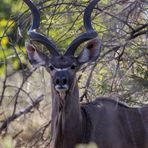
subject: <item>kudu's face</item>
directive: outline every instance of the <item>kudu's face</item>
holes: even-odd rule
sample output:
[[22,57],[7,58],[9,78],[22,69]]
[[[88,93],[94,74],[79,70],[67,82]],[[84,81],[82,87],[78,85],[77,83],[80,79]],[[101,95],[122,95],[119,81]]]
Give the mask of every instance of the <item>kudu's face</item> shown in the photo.
[[40,66],[44,66],[51,76],[53,86],[57,92],[58,93],[61,95],[66,93],[70,90],[74,83],[76,73],[84,63],[95,60],[98,57],[99,53],[98,54],[99,43],[98,39],[94,39],[90,41],[89,42],[86,46],[82,51],[78,57],[77,57],[70,55],[62,55],[50,56],[45,55],[42,53],[31,44],[30,43],[26,43],[26,47],[28,55],[29,58],[32,65],[36,67]]
[[62,94],[62,92],[68,92],[72,85],[75,77],[75,74],[79,67],[78,63],[76,59],[76,58],[68,56],[57,56],[59,57],[54,57],[51,61],[46,67],[47,71],[51,74],[52,82],[56,91],[60,94]]
[[[50,56],[48,56],[43,53],[32,44],[30,43],[26,43],[26,47],[29,59],[32,65],[37,67],[40,66],[44,66],[50,74],[52,79],[52,84],[56,91],[60,94],[64,94],[69,91],[74,83],[75,75],[76,73],[84,63],[89,62],[95,61],[98,57],[100,52],[101,44],[100,40],[97,37],[97,33],[93,28],[91,24],[91,13],[94,7],[99,0],[94,0],[89,4],[85,10],[84,17],[84,26],[86,30],[86,33],[84,33],[79,36],[75,39],[74,39],[67,49],[64,55],[61,55],[58,51],[56,47],[51,41],[51,40],[36,31],[39,27],[40,23],[40,17],[39,12],[35,5],[29,0],[25,0],[23,1],[27,4],[30,9],[32,13],[33,19],[32,25],[29,30],[28,34],[30,37],[31,41],[36,41],[46,46],[50,53]],[[80,44],[85,42],[89,41],[81,52],[79,56],[75,57],[75,52],[77,48],[78,48]]]

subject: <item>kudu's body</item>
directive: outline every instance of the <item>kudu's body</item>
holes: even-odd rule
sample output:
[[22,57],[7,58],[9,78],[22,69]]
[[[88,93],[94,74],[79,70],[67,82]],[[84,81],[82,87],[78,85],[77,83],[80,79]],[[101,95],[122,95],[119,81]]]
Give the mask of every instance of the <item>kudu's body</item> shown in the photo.
[[113,100],[109,98],[98,98],[94,101],[90,103],[80,105],[79,100],[79,96],[77,84],[71,92],[67,95],[64,108],[59,109],[57,100],[59,100],[58,95],[53,93],[52,97],[54,102],[52,108],[53,112],[52,117],[52,135],[54,144],[54,148],[74,148],[75,145],[79,143],[86,143],[93,142],[97,144],[98,148],[148,148],[148,107],[138,108],[131,108],[117,101]]
[[[52,123],[51,127],[52,143],[52,148],[74,148],[77,144],[82,143],[87,143],[92,142],[96,143],[99,148],[148,148],[148,107],[138,108],[131,108],[117,101],[106,98],[99,98],[92,102],[87,104],[80,105],[79,100],[79,91],[76,77],[76,73],[84,63],[96,60],[99,56],[101,45],[101,41],[97,37],[96,31],[92,28],[91,21],[91,13],[94,7],[99,0],[95,0],[91,1],[85,11],[84,16],[84,26],[87,32],[82,34],[73,41],[72,42],[64,55],[60,55],[56,47],[48,38],[41,34],[35,30],[39,28],[40,20],[39,12],[35,5],[29,0],[23,0],[29,7],[32,13],[33,17],[33,22],[31,27],[28,32],[28,34],[30,37],[31,41],[38,41],[46,46],[50,53],[50,57],[44,54],[37,49],[34,45],[30,43],[26,43],[26,47],[29,59],[32,65],[37,67],[40,66],[44,66],[51,75],[52,103]],[[75,51],[79,45],[85,41],[89,41],[78,57],[74,56]]]

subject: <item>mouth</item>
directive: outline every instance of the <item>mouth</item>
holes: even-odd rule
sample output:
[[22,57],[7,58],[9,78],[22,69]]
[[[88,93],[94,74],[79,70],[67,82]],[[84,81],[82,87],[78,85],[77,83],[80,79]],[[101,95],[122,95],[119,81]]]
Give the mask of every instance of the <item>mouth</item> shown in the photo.
[[68,86],[67,85],[59,86],[61,85],[56,85],[55,88],[59,95],[61,99],[64,99],[66,95],[67,89],[68,91]]

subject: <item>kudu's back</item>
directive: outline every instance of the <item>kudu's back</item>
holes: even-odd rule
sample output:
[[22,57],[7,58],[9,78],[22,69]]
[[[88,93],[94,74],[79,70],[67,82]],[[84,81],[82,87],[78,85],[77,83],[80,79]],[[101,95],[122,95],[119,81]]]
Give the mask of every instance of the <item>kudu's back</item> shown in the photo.
[[138,108],[133,108],[126,106],[126,105],[111,99],[105,98],[99,98],[93,102],[86,104],[82,106],[82,109],[84,113],[84,120],[88,123],[83,125],[88,126],[85,128],[87,132],[85,137],[87,142],[95,142],[98,146],[98,148],[148,148],[148,107]]

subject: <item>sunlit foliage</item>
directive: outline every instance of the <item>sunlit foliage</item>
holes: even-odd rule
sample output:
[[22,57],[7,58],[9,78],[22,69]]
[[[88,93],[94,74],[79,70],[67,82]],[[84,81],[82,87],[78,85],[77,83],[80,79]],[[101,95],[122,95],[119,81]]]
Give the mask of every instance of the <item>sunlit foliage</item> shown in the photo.
[[[102,50],[99,59],[93,64],[83,68],[78,74],[81,100],[86,101],[90,101],[99,96],[107,96],[126,102],[132,106],[147,104],[148,88],[148,14],[147,10],[148,6],[146,1],[128,0],[101,0],[98,4],[93,12],[92,19],[93,26],[97,31],[102,43]],[[16,120],[8,124],[8,130],[2,129],[3,133],[9,133],[13,136],[6,136],[6,139],[0,139],[0,145],[2,140],[5,146],[8,141],[8,148],[12,141],[16,141],[14,145],[30,147],[35,145],[36,148],[41,145],[46,148],[49,144],[50,138],[49,121],[50,113],[49,108],[51,107],[50,88],[50,78],[43,68],[36,70],[33,69],[29,63],[24,45],[26,40],[29,40],[27,33],[31,23],[31,17],[27,6],[23,2],[22,0],[2,0],[0,6],[0,89],[0,114],[1,124],[6,122],[7,118],[20,112],[33,102],[36,98],[42,94],[44,94],[45,98],[42,104],[24,115],[24,114]],[[71,42],[75,38],[85,30],[83,26],[83,16],[84,10],[89,1],[87,0],[33,0],[40,10],[41,18],[41,23],[39,31],[50,38],[57,46],[60,52],[64,53],[67,47]],[[49,52],[42,45],[34,43],[40,50],[49,55]],[[77,51],[76,56],[80,53],[84,45],[81,45]],[[82,148],[88,146],[77,146]]]

